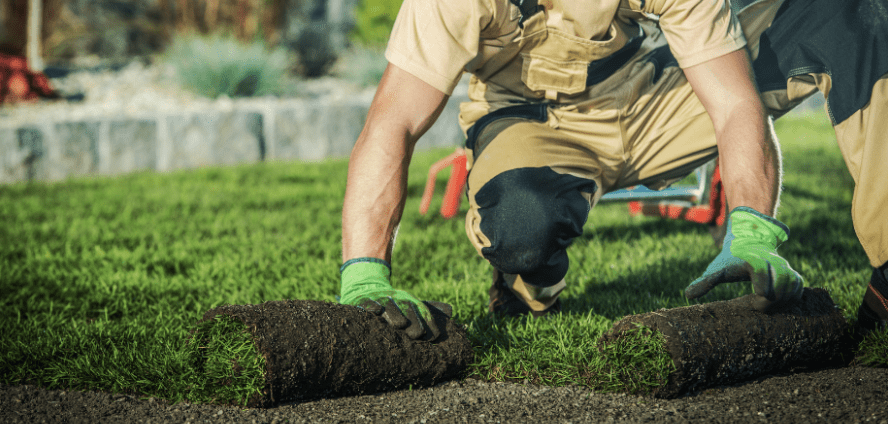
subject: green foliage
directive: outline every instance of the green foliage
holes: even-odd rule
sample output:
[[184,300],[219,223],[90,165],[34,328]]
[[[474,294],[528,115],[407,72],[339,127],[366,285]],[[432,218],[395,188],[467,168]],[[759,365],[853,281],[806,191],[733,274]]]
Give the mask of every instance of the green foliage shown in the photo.
[[[222,304],[247,304],[282,299],[334,300],[339,291],[341,201],[344,194],[347,162],[339,160],[320,163],[272,163],[156,174],[0,186],[0,327],[0,384],[17,384],[27,381],[49,387],[90,388],[204,402],[241,401],[256,390],[256,373],[230,374],[225,360],[259,360],[257,356],[239,350],[249,348],[239,329],[220,327],[219,340],[232,335],[234,341],[219,344],[215,354],[196,358],[194,349],[212,344],[190,343],[194,326],[205,311]],[[417,211],[429,166],[450,150],[417,154],[411,164],[407,203],[393,257],[393,285],[420,298],[452,303],[459,320],[466,324],[477,355],[470,372],[477,378],[557,385],[578,384],[604,391],[646,391],[661,383],[670,369],[656,337],[642,333],[608,349],[597,345],[600,336],[625,315],[688,305],[682,291],[717,254],[706,227],[683,221],[629,216],[625,204],[607,204],[594,208],[581,236],[568,251],[571,266],[562,314],[539,320],[493,318],[486,313],[490,268],[466,240],[462,219],[444,220],[434,213],[422,217]],[[849,319],[854,317],[872,270],[851,225],[850,204],[853,186],[826,118],[784,118],[777,122],[785,156],[785,188],[779,218],[792,229],[790,239],[779,250],[812,287],[825,287]],[[719,286],[704,301],[723,300],[752,292],[747,282]],[[861,354],[869,353],[877,365],[886,361],[884,337],[861,347]],[[440,189],[447,179],[443,172],[432,210],[440,206]]]
[[0,323],[6,331],[0,334],[0,383],[17,384],[28,381],[52,388],[95,389],[198,402],[222,402],[250,391],[250,387],[214,385],[194,355],[191,331],[204,312],[225,303],[260,303],[266,300],[294,298],[331,300],[338,291],[339,242],[337,217],[344,192],[345,169],[342,163],[292,167],[288,164],[262,165],[230,169],[204,169],[167,175],[139,174],[113,179],[86,179],[57,184],[20,184],[0,187],[0,311]]
[[616,392],[623,391],[645,394],[666,383],[669,374],[675,368],[667,352],[662,335],[643,328],[625,333],[619,338],[609,343],[600,343],[601,335],[611,327],[613,321],[589,312],[576,314],[561,314],[540,320],[497,318],[486,316],[478,316],[469,325],[469,335],[479,354],[470,371],[470,377],[496,381],[528,382],[553,386],[580,384],[601,392]]
[[288,69],[287,54],[281,48],[269,49],[260,41],[245,43],[232,37],[214,36],[180,36],[174,40],[166,54],[166,61],[174,65],[184,86],[203,97],[215,98],[223,94],[229,97],[245,97],[275,94],[282,90],[282,81]]
[[664,335],[639,326],[638,330],[623,332],[621,336],[612,342],[599,344],[600,353],[590,365],[586,373],[587,385],[600,391],[609,392],[627,391],[646,394],[667,383],[669,374],[675,370],[675,366],[666,349]]
[[387,44],[395,20],[403,0],[362,0],[359,5],[356,11],[356,25],[352,35],[353,40],[363,45],[376,46]]
[[380,47],[370,47],[359,45],[352,47],[344,52],[339,58],[334,72],[339,76],[359,86],[364,87],[374,86],[378,84],[388,63],[384,56],[384,50]]
[[868,333],[859,344],[856,360],[865,365],[876,367],[888,367],[888,340],[888,327]]
[[188,350],[194,360],[194,364],[205,392],[204,396],[221,403],[238,403],[245,406],[251,396],[260,394],[265,382],[265,361],[242,322],[228,316],[220,315],[212,319],[198,324],[193,338],[189,341]]

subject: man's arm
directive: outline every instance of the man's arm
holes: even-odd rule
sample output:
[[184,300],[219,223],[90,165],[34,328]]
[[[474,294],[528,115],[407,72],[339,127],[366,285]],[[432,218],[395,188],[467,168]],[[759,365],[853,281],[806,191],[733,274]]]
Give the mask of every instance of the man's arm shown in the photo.
[[446,103],[448,96],[419,79],[390,63],[384,73],[369,111],[367,121],[353,149],[349,164],[348,179],[344,202],[342,220],[343,244],[343,261],[361,257],[373,257],[391,261],[394,233],[400,221],[406,195],[407,170],[415,144],[421,136],[436,120]]
[[685,69],[684,73],[714,124],[720,160],[720,170],[730,208],[745,206],[750,207],[766,215],[775,216],[781,177],[779,149],[770,129],[767,116],[754,82],[753,75],[746,50],[742,49]]
[[391,284],[391,258],[394,234],[400,221],[406,196],[407,171],[415,144],[421,136],[434,122],[440,114],[448,98],[445,94],[402,69],[390,64],[384,73],[371,106],[366,123],[352,152],[343,209],[343,265],[341,269],[340,303],[357,306],[381,316],[393,327],[404,330],[409,337],[433,341],[440,334],[428,305],[406,291],[394,289]]
[[795,300],[801,296],[803,279],[776,251],[777,247],[788,238],[789,228],[773,217],[776,211],[781,181],[780,153],[755,85],[746,49],[742,49],[685,69],[685,75],[713,121],[719,153],[719,161],[728,204],[732,209],[728,216],[725,240],[721,252],[709,265],[703,275],[688,286],[684,294],[689,298],[701,297],[718,284],[741,281],[751,281],[756,295],[756,308],[766,310],[774,305]]

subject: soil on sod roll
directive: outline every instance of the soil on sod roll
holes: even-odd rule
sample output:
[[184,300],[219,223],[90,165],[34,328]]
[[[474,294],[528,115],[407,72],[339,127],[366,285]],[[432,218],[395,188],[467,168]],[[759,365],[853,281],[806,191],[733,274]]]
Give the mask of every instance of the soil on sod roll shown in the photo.
[[772,373],[815,368],[846,363],[852,359],[852,354],[847,322],[825,290],[805,288],[801,300],[764,314],[753,307],[754,294],[728,301],[720,301],[629,316],[616,323],[610,332],[603,337],[602,343],[612,343],[628,331],[638,331],[639,325],[661,333],[665,339],[665,346],[676,368],[669,376],[667,384],[655,390],[654,395],[663,398],[671,398],[693,391],[715,386],[737,383]]
[[248,401],[248,406],[268,407],[280,402],[372,393],[405,388],[428,386],[461,376],[473,359],[473,350],[463,328],[438,310],[432,311],[442,335],[433,343],[409,339],[404,332],[392,328],[380,317],[355,307],[317,301],[290,300],[268,302],[256,305],[226,305],[205,312],[202,322],[220,315],[232,317],[244,323],[266,363],[265,384],[261,395],[255,395]]

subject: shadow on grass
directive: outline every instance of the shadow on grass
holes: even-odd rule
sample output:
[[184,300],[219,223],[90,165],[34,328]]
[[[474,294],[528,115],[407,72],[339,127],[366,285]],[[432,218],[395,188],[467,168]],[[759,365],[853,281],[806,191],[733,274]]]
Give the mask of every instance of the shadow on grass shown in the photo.
[[[687,221],[664,218],[657,220],[635,220],[622,224],[615,224],[604,226],[595,226],[592,231],[587,230],[579,237],[575,239],[575,243],[582,243],[594,239],[604,242],[620,242],[646,238],[665,238],[672,235],[698,232],[702,234],[708,234],[708,225],[695,223]],[[591,214],[590,222],[595,225],[595,217]],[[706,243],[705,248],[711,249],[712,245]]]
[[868,258],[858,240],[853,226],[850,214],[850,207],[846,208],[826,209],[823,208],[813,209],[802,214],[796,213],[791,217],[790,236],[789,240],[780,247],[779,252],[792,263],[804,261],[816,264],[816,268],[835,269],[864,269],[869,268]]
[[816,192],[796,186],[785,186],[782,191],[781,197],[785,198],[789,197],[815,201],[824,205],[829,205],[831,209],[837,212],[844,211],[850,215],[851,206],[851,202],[837,199],[835,195],[827,194],[820,192]]
[[[591,282],[584,284],[577,284],[579,290],[573,291],[568,288],[564,301],[564,313],[586,314],[590,311],[611,320],[617,320],[627,315],[649,312],[661,308],[671,308],[690,305],[698,301],[688,301],[683,294],[685,288],[697,274],[689,274],[689,270],[698,270],[702,273],[709,261],[701,260],[690,261],[684,258],[660,260],[659,262],[635,270],[631,270],[619,276],[598,282]],[[714,290],[700,301],[705,302],[730,299],[741,294],[743,283],[737,283]]]

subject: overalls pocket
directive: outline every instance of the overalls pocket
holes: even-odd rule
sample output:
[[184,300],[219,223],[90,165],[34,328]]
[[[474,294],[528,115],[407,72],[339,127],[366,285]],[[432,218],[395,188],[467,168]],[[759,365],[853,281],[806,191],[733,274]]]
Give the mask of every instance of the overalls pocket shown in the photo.
[[[521,50],[522,69],[521,78],[528,91],[525,96],[539,98],[543,97],[556,102],[559,94],[573,95],[586,91],[590,63],[609,56],[626,44],[628,38],[625,31],[619,30],[616,24],[612,24],[604,40],[590,40],[578,37],[550,27],[545,28],[546,36],[537,38],[525,44]],[[545,21],[541,19],[535,23],[545,25]]]
[[531,53],[521,53],[523,63],[522,68],[522,80],[529,89],[536,92],[545,91],[545,97],[551,100],[557,99],[557,93],[574,94],[585,91],[589,61],[569,60],[555,60],[544,56]]

